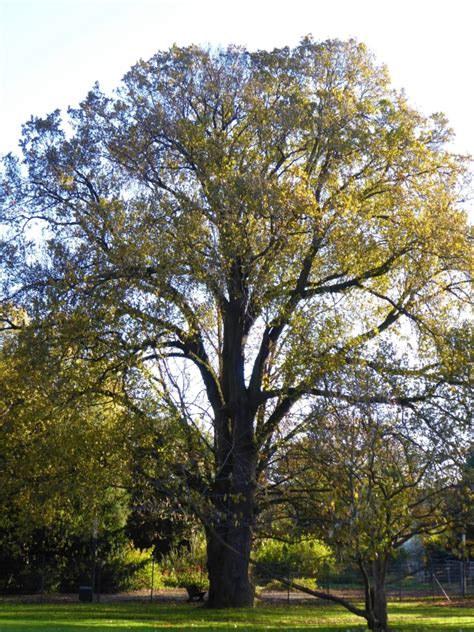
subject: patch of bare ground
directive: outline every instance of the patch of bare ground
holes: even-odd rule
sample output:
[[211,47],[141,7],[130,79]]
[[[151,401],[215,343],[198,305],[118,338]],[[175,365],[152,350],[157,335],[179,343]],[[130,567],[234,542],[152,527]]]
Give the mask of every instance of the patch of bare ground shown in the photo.
[[[188,596],[184,589],[155,590],[152,596],[150,590],[142,590],[138,591],[96,595],[93,600],[105,603],[148,602],[152,601],[158,603],[186,603]],[[300,604],[327,605],[326,601],[295,591],[271,590],[259,592],[257,596],[258,603],[269,604],[279,604],[290,603],[295,605]],[[51,604],[70,603],[78,603],[78,594],[68,594],[50,593],[52,594],[12,595],[0,595],[0,603],[47,603]],[[474,595],[466,597],[451,597],[451,601],[438,596],[431,602],[433,606],[462,608],[467,607],[474,607]],[[359,602],[363,601],[363,594],[361,590],[351,589],[331,590],[330,594],[336,595],[352,601]],[[427,599],[432,597],[425,592],[419,591],[419,595],[414,591],[403,595],[401,601],[410,601],[418,599]],[[394,593],[389,595],[390,600],[399,600],[399,594]]]

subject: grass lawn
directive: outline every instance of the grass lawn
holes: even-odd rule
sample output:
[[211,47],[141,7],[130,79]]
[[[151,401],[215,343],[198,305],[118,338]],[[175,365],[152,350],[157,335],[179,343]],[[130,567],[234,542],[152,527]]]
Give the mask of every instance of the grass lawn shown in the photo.
[[[237,630],[241,632],[251,631],[310,632],[355,632],[367,629],[361,620],[336,606],[302,606],[298,605],[284,606],[262,605],[252,610],[248,609],[213,611],[208,611],[199,606],[184,604],[177,605],[124,603],[99,604],[20,604],[6,602],[0,604],[0,632],[96,632],[103,631],[126,632],[148,632],[169,631],[182,632],[193,630],[197,632]],[[397,632],[463,632],[474,629],[474,608],[436,606],[425,602],[392,603],[390,610],[392,627]]]

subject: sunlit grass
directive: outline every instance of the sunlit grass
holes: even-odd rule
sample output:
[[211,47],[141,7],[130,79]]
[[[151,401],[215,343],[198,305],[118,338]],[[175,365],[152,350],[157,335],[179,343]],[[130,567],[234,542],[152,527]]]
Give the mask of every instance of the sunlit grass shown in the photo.
[[[353,632],[367,630],[362,620],[335,606],[271,606],[267,605],[252,609],[210,611],[194,605],[176,605],[124,603],[108,604],[25,604],[3,603],[0,607],[0,632],[96,632],[100,630],[119,632],[131,631],[150,632],[168,631],[183,632],[193,629],[197,632],[237,630],[241,632],[278,630],[282,632],[314,631],[323,632]],[[474,629],[474,608],[461,608],[436,606],[421,602],[391,604],[390,617],[394,632],[463,632]]]

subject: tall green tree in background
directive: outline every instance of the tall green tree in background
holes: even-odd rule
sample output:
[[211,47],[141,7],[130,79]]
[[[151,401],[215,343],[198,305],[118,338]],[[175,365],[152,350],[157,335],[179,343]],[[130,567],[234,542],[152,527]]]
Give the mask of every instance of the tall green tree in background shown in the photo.
[[[68,351],[66,363],[101,363],[93,387],[136,408],[164,399],[177,411],[182,429],[199,455],[192,463],[207,463],[201,474],[185,465],[190,460],[177,449],[172,482],[204,524],[207,537],[210,607],[245,606],[254,603],[248,568],[262,475],[275,449],[302,431],[302,412],[308,401],[324,397],[336,403],[357,400],[359,394],[336,378],[341,369],[364,366],[377,386],[369,399],[373,403],[415,407],[428,398],[436,398],[443,382],[458,390],[464,386],[462,349],[450,349],[449,328],[465,315],[465,284],[469,265],[465,216],[458,206],[465,162],[444,149],[450,135],[442,116],[422,117],[390,85],[386,69],[377,65],[364,46],[351,41],[315,42],[307,37],[296,47],[250,53],[234,46],[222,51],[174,47],[132,67],[114,96],[106,97],[96,86],[78,108],[70,110],[68,128],[63,128],[59,112],[26,123],[22,141],[23,160],[6,157],[2,193],[2,221],[11,228],[2,245],[4,294],[7,304],[26,310],[44,344]],[[411,337],[391,359],[377,353],[380,342]],[[115,388],[105,386],[112,374]],[[162,492],[165,479],[155,485]]]
[[[0,354],[0,547],[8,549],[8,541],[26,544],[33,531],[53,529],[66,535],[72,533],[90,536],[93,523],[101,525],[104,504],[110,504],[113,495],[119,499],[129,477],[127,430],[124,421],[125,409],[110,399],[88,390],[84,367],[77,363],[66,366],[67,349],[62,349],[60,361],[63,366],[59,372],[55,349],[35,341],[35,333],[18,313],[14,318],[11,314],[4,319],[18,328],[3,333]],[[80,386],[87,391],[87,398],[74,398],[74,390]]]

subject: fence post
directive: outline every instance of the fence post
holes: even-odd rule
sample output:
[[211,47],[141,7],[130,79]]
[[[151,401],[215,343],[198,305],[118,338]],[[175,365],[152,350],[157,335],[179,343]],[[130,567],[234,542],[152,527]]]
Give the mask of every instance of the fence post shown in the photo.
[[290,587],[289,583],[291,580],[290,573],[290,569],[288,566],[287,571],[287,578],[288,582],[287,589],[287,605],[289,608],[290,604]]
[[466,598],[467,592],[467,581],[466,564],[466,560],[464,559],[459,562],[460,566],[460,575],[461,591],[462,597]]
[[430,572],[431,587],[432,593],[432,600],[435,601],[435,594],[434,579],[434,575],[433,562],[431,557],[429,558]]
[[102,567],[100,557],[99,555],[99,563],[97,564],[96,581],[96,597],[97,603],[100,603],[101,587],[101,571]]
[[92,561],[91,578],[92,598],[93,602],[96,590],[96,567],[97,547],[98,525],[98,521],[96,516],[93,520],[92,531]]
[[155,563],[154,554],[152,554],[152,560],[151,579],[151,583],[150,602],[154,601],[153,600],[154,582],[154,567]]
[[41,559],[40,585],[40,599],[41,603],[43,601],[45,586],[46,564],[46,555],[44,549],[44,541],[43,543],[43,549]]

